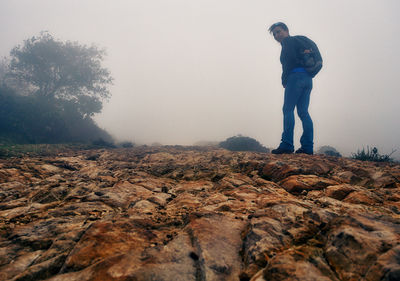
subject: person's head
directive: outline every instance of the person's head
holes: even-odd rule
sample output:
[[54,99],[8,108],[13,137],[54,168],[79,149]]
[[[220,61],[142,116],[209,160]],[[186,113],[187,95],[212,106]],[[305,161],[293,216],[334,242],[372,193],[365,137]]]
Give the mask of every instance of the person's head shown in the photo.
[[289,30],[287,26],[287,25],[282,22],[277,22],[270,26],[269,31],[274,37],[276,41],[277,41],[280,43],[287,37],[289,36]]

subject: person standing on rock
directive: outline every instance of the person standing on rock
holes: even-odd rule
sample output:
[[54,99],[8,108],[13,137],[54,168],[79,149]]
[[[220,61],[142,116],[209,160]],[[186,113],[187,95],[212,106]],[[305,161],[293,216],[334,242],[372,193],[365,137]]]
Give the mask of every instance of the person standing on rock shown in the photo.
[[304,36],[290,36],[288,27],[282,21],[274,24],[269,28],[269,32],[274,36],[275,40],[281,44],[282,48],[280,58],[282,66],[282,84],[284,88],[283,123],[283,131],[280,146],[270,152],[274,154],[288,154],[294,152],[293,138],[295,121],[294,112],[295,107],[297,107],[297,113],[302,122],[303,129],[303,133],[300,140],[301,146],[295,153],[300,153],[313,154],[313,123],[308,110],[312,85],[312,79],[319,71],[322,67],[322,59],[317,46],[313,41]]

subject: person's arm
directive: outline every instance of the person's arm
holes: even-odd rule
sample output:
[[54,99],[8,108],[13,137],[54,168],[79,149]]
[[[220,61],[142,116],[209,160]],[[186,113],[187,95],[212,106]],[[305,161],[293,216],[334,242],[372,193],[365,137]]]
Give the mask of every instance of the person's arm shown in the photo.
[[281,59],[282,67],[282,84],[284,88],[286,86],[288,77],[291,71],[295,68],[297,64],[296,47],[295,42],[296,44],[295,38],[291,37],[287,37],[282,43]]

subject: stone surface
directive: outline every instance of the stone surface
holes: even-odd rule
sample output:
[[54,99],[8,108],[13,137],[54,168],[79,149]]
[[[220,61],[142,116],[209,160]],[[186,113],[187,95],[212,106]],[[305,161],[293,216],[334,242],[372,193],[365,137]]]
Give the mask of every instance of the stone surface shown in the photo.
[[0,160],[0,280],[144,280],[332,280],[400,280],[400,164],[375,163],[318,155],[277,155],[247,152],[234,152],[208,147],[143,147],[130,149],[92,150],[60,153],[57,157],[25,157]]

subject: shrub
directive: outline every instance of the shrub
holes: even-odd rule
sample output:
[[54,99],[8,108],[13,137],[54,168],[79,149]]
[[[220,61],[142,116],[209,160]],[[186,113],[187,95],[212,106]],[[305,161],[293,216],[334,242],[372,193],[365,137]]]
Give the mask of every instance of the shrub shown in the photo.
[[5,149],[0,147],[0,158],[6,158],[8,155],[8,151]]
[[238,136],[234,136],[229,138],[224,141],[219,143],[219,146],[228,150],[233,151],[248,151],[265,152],[269,152],[269,149],[268,149],[263,146],[256,140],[252,138],[239,135]]
[[133,143],[129,141],[124,141],[126,142],[122,142],[117,146],[120,146],[124,148],[130,148],[134,147],[134,144]]
[[330,146],[324,146],[320,147],[317,153],[319,154],[323,154],[329,156],[342,157],[342,155],[334,148]]
[[106,141],[101,138],[98,139],[93,141],[92,140],[92,145],[104,148],[114,148],[116,147],[113,143]]
[[366,151],[363,147],[362,151],[358,150],[357,153],[353,153],[351,158],[363,161],[383,162],[393,162],[393,160],[390,156],[395,152],[395,150],[393,151],[389,154],[382,155],[378,153],[378,148],[374,147],[370,150],[368,146]]
[[82,117],[73,105],[60,110],[55,103],[33,96],[23,96],[0,84],[0,141],[7,140],[5,141],[17,144],[66,143],[76,142],[87,143],[100,138],[108,142],[112,142],[112,137],[104,130],[98,127],[94,120],[90,116]]
[[20,157],[27,156],[53,156],[58,155],[61,153],[72,151],[86,150],[95,148],[92,144],[76,143],[52,144],[15,144],[11,143],[5,144],[0,143],[0,158]]

